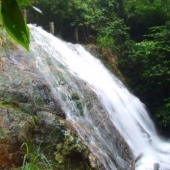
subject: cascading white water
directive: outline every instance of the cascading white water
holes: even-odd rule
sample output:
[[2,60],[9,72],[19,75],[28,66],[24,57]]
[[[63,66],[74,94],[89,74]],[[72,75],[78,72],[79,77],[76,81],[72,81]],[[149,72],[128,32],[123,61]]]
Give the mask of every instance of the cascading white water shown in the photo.
[[[120,80],[119,80],[105,68],[101,62],[89,53],[81,46],[77,44],[75,45],[64,42],[48,33],[40,28],[30,25],[29,25],[32,37],[31,51],[36,57],[37,67],[42,71],[46,80],[50,85],[51,89],[55,96],[56,92],[56,88],[54,85],[57,81],[54,74],[46,73],[45,69],[47,69],[47,56],[43,58],[44,51],[53,62],[53,66],[57,67],[54,61],[59,61],[64,66],[65,66],[70,73],[84,80],[88,85],[97,95],[107,114],[102,116],[102,120],[100,120],[103,127],[99,127],[101,123],[95,123],[95,121],[88,111],[86,103],[83,106],[83,116],[80,115],[74,104],[69,100],[70,96],[66,94],[66,99],[62,101],[62,97],[58,97],[63,106],[68,120],[74,125],[80,135],[88,143],[90,148],[101,160],[107,170],[115,170],[117,169],[113,159],[117,158],[117,161],[124,170],[126,166],[126,161],[120,159],[118,152],[112,141],[112,125],[108,126],[108,122],[113,124],[127,143],[132,151],[135,157],[142,153],[143,155],[141,159],[137,162],[136,167],[137,170],[153,169],[153,163],[159,163],[162,170],[166,170],[170,169],[170,144],[162,140],[157,134],[154,126],[144,106],[137,97],[130,93]],[[108,135],[103,134],[108,132]],[[98,117],[97,113],[95,117]],[[112,153],[114,156],[112,159]]]

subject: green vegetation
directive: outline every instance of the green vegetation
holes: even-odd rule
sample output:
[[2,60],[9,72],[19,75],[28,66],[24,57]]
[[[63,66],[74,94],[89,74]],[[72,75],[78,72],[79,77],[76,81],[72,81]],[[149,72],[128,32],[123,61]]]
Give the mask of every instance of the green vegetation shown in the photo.
[[36,148],[33,152],[30,148],[27,143],[23,143],[22,147],[20,148],[26,148],[26,152],[23,159],[23,166],[20,168],[18,169],[25,170],[49,170],[58,169],[62,169],[59,165],[55,163],[51,163],[39,150],[39,148]]
[[143,36],[143,40],[137,43],[136,42],[132,42],[130,50],[128,50],[128,54],[125,59],[125,57],[119,57],[119,64],[120,68],[124,74],[128,79],[129,83],[135,94],[137,94],[149,108],[154,115],[153,116],[157,118],[157,122],[162,126],[166,126],[166,127],[170,126],[170,113],[169,106],[170,100],[169,102],[170,93],[169,89],[170,79],[170,40],[169,42],[170,34],[170,24],[168,20],[164,25],[152,27],[148,28],[148,35]]
[[11,37],[20,44],[28,50],[29,50],[29,30],[22,16],[22,13],[20,9],[20,6],[32,6],[30,2],[26,0],[2,0],[1,4],[0,5],[0,19],[2,22],[3,28],[4,26],[6,30]]

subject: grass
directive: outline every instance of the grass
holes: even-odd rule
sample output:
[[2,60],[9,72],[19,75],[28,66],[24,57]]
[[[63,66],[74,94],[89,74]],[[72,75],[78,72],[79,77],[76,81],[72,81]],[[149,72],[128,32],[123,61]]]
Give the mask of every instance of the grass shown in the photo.
[[24,144],[20,147],[24,147],[26,148],[26,152],[23,159],[23,163],[22,167],[18,169],[18,168],[15,170],[62,170],[63,168],[59,165],[56,163],[52,162],[47,159],[45,155],[43,155],[40,151],[40,147],[39,147],[33,152],[34,153],[30,152],[30,148],[27,143],[22,143]]

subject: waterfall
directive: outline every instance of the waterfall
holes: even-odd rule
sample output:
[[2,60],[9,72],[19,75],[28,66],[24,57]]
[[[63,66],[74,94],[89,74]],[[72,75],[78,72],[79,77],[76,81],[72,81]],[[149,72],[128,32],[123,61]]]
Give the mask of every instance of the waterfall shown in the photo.
[[[115,170],[120,169],[125,170],[130,169],[130,158],[125,158],[124,154],[125,150],[122,145],[118,147],[119,143],[117,136],[121,135],[122,139],[119,139],[126,141],[135,159],[140,153],[142,156],[140,160],[136,163],[136,170],[145,170],[153,169],[153,165],[156,163],[160,164],[161,169],[170,169],[170,144],[162,139],[157,133],[153,123],[149,116],[143,103],[141,103],[139,99],[129,92],[122,82],[106,69],[99,59],[95,58],[80,45],[76,44],[67,43],[53,36],[42,29],[31,25],[29,25],[31,32],[31,38],[30,51],[35,57],[35,62],[37,67],[44,77],[44,79],[48,84],[56,99],[60,104],[63,110],[66,115],[66,119],[70,122],[87,145],[103,164],[106,170]],[[69,78],[65,73],[67,72],[73,76],[83,80],[84,88],[88,89],[92,94],[88,100],[85,98],[90,94],[82,93],[81,84],[77,82],[73,83],[75,78]],[[55,70],[60,70],[63,74],[61,79],[57,78]],[[66,80],[69,84],[62,86]],[[101,105],[95,104],[98,99]]]

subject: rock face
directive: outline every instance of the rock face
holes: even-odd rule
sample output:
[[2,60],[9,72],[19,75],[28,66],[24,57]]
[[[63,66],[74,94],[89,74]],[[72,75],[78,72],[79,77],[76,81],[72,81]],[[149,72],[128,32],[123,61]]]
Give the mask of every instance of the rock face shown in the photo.
[[[87,157],[90,153],[88,148],[76,134],[74,129],[65,119],[65,114],[60,103],[54,97],[51,90],[48,85],[48,83],[44,81],[44,77],[38,72],[33,58],[30,57],[30,54],[20,47],[15,46],[15,50],[9,49],[13,47],[3,47],[0,54],[1,58],[0,79],[0,149],[0,169],[20,168],[23,164],[24,158],[27,153],[27,147],[29,147],[30,154],[26,165],[34,160],[34,154],[38,156],[38,164],[40,164],[40,169],[46,169],[47,167],[43,167],[41,157],[45,156],[49,162],[55,162],[58,166],[51,166],[55,169],[59,169],[68,168],[73,170],[98,169],[98,165],[94,168],[89,165],[91,160]],[[60,77],[59,84],[65,85],[66,83]],[[59,70],[57,74],[60,75],[62,70]]]
[[[85,134],[81,135],[81,130],[86,129],[79,123],[72,123],[66,119],[66,107],[76,106],[79,111],[73,110],[79,117],[83,117],[84,113],[83,109],[85,105],[88,106],[89,113],[94,118],[94,122],[104,134],[106,126],[101,123],[103,118],[101,113],[105,112],[93,91],[83,81],[72,75],[58,63],[58,67],[52,66],[53,61],[47,60],[48,64],[48,67],[44,66],[43,71],[39,69],[32,54],[17,46],[12,49],[13,45],[1,47],[0,58],[1,58],[0,79],[0,161],[0,169],[20,168],[23,164],[23,158],[26,157],[25,166],[32,161],[35,157],[32,155],[37,155],[37,161],[43,170],[48,168],[43,164],[44,156],[51,162],[57,162],[57,167],[52,165],[52,168],[58,170],[63,168],[73,170],[105,170],[105,166],[100,159],[93,153],[97,149],[88,143],[90,133],[87,129]],[[123,160],[113,160],[118,169],[125,169],[123,165],[119,167],[118,162],[126,162],[126,170],[130,167],[130,162],[132,159],[132,155],[126,143],[117,131],[106,117],[106,123],[109,128],[112,129],[111,139],[114,144],[114,147],[118,149]],[[55,74],[55,80],[58,81],[53,85],[45,79],[44,73],[47,77],[51,69]],[[40,47],[34,46],[42,53]],[[108,155],[115,154],[115,158],[117,153],[108,153]],[[74,82],[77,86],[72,86]],[[85,97],[85,101],[81,99]],[[29,147],[29,155],[28,152],[28,145]],[[56,89],[58,90],[56,94]]]
[[1,130],[0,145],[0,169],[6,169],[17,166],[21,166],[22,162],[23,156],[25,152],[24,150],[20,149],[22,144],[25,142],[31,142],[30,140],[34,139],[33,138],[33,131],[35,127],[34,119],[30,116],[23,112],[22,112],[17,108],[14,107],[16,106],[11,107],[11,106],[5,104],[1,104],[0,107],[0,122],[1,122],[0,126]]

